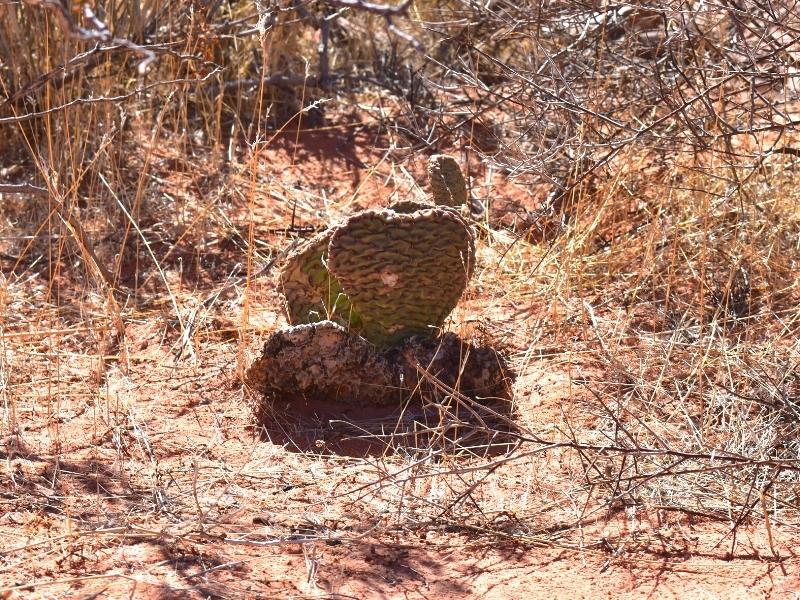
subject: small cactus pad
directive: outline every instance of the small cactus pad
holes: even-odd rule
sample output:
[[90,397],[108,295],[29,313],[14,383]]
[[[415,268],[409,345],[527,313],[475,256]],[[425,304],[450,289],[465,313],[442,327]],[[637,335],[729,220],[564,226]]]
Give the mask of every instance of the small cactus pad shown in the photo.
[[261,355],[248,370],[246,380],[249,386],[269,396],[289,400],[318,400],[350,402],[362,404],[379,404],[396,400],[399,396],[394,381],[393,369],[382,355],[376,352],[374,347],[360,336],[352,334],[338,324],[330,321],[322,321],[282,329],[271,335],[265,344]]
[[428,170],[432,197],[435,204],[454,207],[459,207],[468,203],[466,182],[457,161],[453,157],[446,155],[434,155],[429,159]]
[[414,334],[433,336],[459,300],[473,271],[475,256],[474,241],[469,227],[454,209],[436,206],[409,213],[398,213],[389,209],[365,211],[352,217],[334,231],[329,246],[328,268],[347,293],[362,322],[362,335],[378,346],[390,346]]
[[287,312],[290,323],[294,325],[330,319],[344,325],[357,324],[360,318],[353,313],[351,303],[344,293],[340,284],[330,273],[325,263],[329,242],[334,231],[329,229],[308,240],[287,256],[285,265],[280,275],[281,286],[287,301]]

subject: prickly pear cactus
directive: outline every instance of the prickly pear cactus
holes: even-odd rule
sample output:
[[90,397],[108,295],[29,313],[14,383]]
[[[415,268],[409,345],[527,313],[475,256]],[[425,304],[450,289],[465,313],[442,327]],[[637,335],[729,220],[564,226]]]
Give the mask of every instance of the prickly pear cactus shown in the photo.
[[328,320],[332,320],[345,326],[360,327],[360,317],[353,311],[352,306],[340,283],[329,271],[326,265],[328,246],[334,230],[328,229],[307,241],[287,256],[285,265],[280,275],[281,286],[286,300],[286,305],[289,321],[292,325]]
[[[354,309],[341,284],[329,269],[327,263],[329,244],[336,228],[321,233],[306,242],[288,256],[281,274],[281,283],[286,300],[289,320],[291,324],[311,323],[325,319],[332,320],[355,330],[361,330],[361,317]],[[467,201],[465,180],[455,159],[446,155],[435,155],[429,159],[428,169],[432,191],[432,200],[436,205],[456,207]],[[410,215],[433,206],[428,202],[405,200],[394,203],[390,208],[396,213]]]
[[473,272],[475,259],[474,241],[468,226],[455,211],[447,207],[428,207],[408,213],[400,213],[389,209],[365,211],[352,217],[334,231],[329,244],[328,269],[341,284],[361,318],[362,335],[379,347],[388,347],[414,335],[436,336],[445,319],[457,304]]
[[468,203],[466,182],[458,163],[453,157],[446,155],[434,155],[429,159],[428,170],[432,197],[435,204],[454,207],[459,207]]
[[260,356],[247,372],[248,383],[267,397],[376,404],[398,402],[431,387],[428,376],[421,378],[419,367],[448,386],[478,397],[506,397],[510,391],[508,370],[494,349],[475,347],[452,334],[439,335],[445,320],[460,299],[474,270],[475,252],[473,232],[456,207],[467,201],[466,185],[456,162],[450,156],[434,156],[429,163],[433,203],[405,200],[384,209],[364,211],[308,241],[289,255],[280,277],[291,325],[269,337]]

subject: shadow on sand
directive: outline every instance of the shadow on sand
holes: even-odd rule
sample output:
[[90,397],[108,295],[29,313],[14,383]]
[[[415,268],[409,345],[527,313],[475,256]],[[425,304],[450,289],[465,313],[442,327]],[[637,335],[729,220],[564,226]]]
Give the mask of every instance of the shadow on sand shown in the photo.
[[513,405],[510,399],[481,399],[482,403],[462,396],[451,396],[440,401],[416,396],[397,406],[368,406],[356,407],[351,403],[337,402],[281,401],[274,399],[265,399],[256,406],[256,419],[262,439],[271,443],[284,446],[291,451],[303,453],[312,452],[357,457],[378,456],[400,452],[407,454],[429,453],[433,451],[445,451],[451,454],[460,453],[483,456],[492,456],[507,453],[516,445],[516,427],[513,420]]

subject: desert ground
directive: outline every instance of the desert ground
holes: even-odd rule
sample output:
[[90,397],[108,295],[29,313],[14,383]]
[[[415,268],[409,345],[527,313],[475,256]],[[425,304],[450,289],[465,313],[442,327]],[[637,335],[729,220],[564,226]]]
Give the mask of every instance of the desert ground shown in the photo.
[[[0,598],[798,598],[800,585],[800,192],[794,172],[798,161],[800,10],[795,4],[607,3],[408,2],[396,5],[350,1],[251,3],[130,0],[73,10],[57,1],[23,0],[0,9]],[[461,209],[476,243],[474,273],[440,333],[495,350],[505,363],[509,396],[502,400],[470,396],[426,373],[429,391],[380,407],[358,399],[265,394],[246,375],[273,334],[290,326],[280,275],[293,248],[359,212],[428,198],[427,161],[438,153],[455,157],[466,177],[470,205]]]

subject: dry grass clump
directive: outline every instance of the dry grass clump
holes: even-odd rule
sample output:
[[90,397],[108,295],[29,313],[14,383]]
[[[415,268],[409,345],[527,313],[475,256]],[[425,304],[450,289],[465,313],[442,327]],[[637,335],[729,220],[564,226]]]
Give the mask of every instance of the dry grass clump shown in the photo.
[[584,326],[584,338],[595,350],[595,361],[604,367],[602,379],[589,372],[581,382],[594,397],[591,410],[597,417],[590,432],[572,426],[564,432],[581,452],[586,480],[609,505],[640,505],[682,510],[743,523],[751,514],[769,510],[772,521],[790,525],[797,515],[797,379],[798,351],[796,337],[800,291],[796,275],[800,218],[790,174],[793,163],[778,161],[756,172],[744,170],[739,176],[747,182],[733,190],[730,181],[714,181],[679,162],[662,179],[624,175],[617,180],[619,190],[600,197],[600,208],[577,207],[576,233],[561,254],[574,257],[568,270],[559,265],[556,277],[571,277],[583,308],[577,309]]

